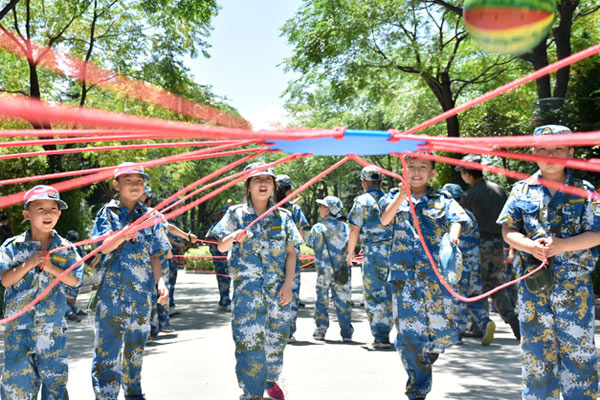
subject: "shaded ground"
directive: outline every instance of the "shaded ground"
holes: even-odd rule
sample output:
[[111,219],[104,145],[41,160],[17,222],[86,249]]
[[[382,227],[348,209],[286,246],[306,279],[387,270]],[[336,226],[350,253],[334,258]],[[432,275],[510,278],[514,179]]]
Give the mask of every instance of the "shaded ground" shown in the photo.
[[[234,371],[234,349],[229,321],[230,314],[219,310],[217,306],[218,294],[215,277],[211,275],[189,274],[180,272],[176,292],[177,307],[181,314],[171,320],[177,334],[163,334],[148,345],[144,364],[142,385],[149,400],[236,399],[240,394]],[[303,272],[301,297],[308,307],[300,310],[298,322],[297,343],[289,345],[285,352],[284,370],[280,382],[290,400],[338,400],[402,399],[406,377],[398,353],[394,351],[371,351],[367,345],[372,341],[364,312],[360,304],[362,298],[359,269],[354,269],[353,310],[354,342],[342,344],[334,309],[330,307],[330,316],[335,320],[331,324],[324,343],[313,341],[312,308],[314,304],[316,274],[310,271]],[[493,345],[483,348],[476,339],[465,339],[464,344],[450,349],[435,363],[433,390],[428,399],[495,400],[520,400],[520,361],[518,343],[509,332],[510,328],[493,315],[499,328]],[[70,364],[69,389],[70,399],[93,399],[90,374],[93,345],[93,323],[85,321],[70,324],[68,335]],[[87,303],[87,294],[78,299],[82,306]]]

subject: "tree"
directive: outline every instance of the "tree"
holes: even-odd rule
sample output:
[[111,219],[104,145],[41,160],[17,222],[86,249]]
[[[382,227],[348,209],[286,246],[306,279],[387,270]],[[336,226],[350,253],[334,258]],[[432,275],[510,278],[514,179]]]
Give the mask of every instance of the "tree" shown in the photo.
[[[572,35],[573,25],[576,20],[592,16],[600,10],[600,4],[591,0],[557,0],[557,20],[549,35],[530,51],[520,56],[521,59],[529,63],[535,71],[549,65],[549,53],[554,46],[555,57],[558,61],[572,55]],[[547,75],[538,79],[536,83],[537,87],[538,99],[559,98],[566,98],[570,76],[570,67],[568,66],[559,70],[555,73],[554,88],[551,90],[551,76]],[[463,13],[462,7],[455,2],[440,0],[425,0],[425,2],[438,4],[460,17]],[[553,105],[553,103],[541,103],[542,108]]]
[[[283,32],[294,46],[293,54],[286,62],[287,69],[303,74],[289,89],[310,90],[313,86],[326,81],[330,83],[332,97],[338,99],[348,98],[374,81],[373,76],[382,77],[387,74],[387,80],[392,86],[394,80],[405,74],[416,76],[428,87],[443,111],[452,109],[460,97],[474,86],[498,81],[511,64],[508,57],[488,55],[476,49],[468,37],[459,16],[445,8],[432,2],[412,0],[314,0],[306,2],[299,12],[283,26]],[[446,119],[448,136],[459,136],[459,122],[457,117]]]

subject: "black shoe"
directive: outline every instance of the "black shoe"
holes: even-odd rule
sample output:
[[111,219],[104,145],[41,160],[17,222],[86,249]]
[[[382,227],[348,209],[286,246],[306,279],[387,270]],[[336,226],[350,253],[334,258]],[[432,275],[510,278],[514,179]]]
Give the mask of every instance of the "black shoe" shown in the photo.
[[439,355],[439,353],[427,353],[427,356],[431,364],[434,364],[437,359],[438,359]]
[[81,316],[85,316],[89,314],[87,312],[80,309],[78,309],[76,313],[76,315]]
[[306,307],[305,303],[299,302],[298,305],[299,308],[304,308]]
[[79,318],[75,313],[71,313],[65,317],[67,318],[66,319],[70,321],[76,322],[80,322],[81,320],[80,316]]
[[521,337],[520,333],[520,329],[519,322],[517,317],[511,317],[508,322],[511,328],[516,339],[520,341]]
[[474,338],[479,338],[479,339],[483,338],[483,333],[481,330],[477,329],[477,330],[466,331],[463,335],[463,337]]

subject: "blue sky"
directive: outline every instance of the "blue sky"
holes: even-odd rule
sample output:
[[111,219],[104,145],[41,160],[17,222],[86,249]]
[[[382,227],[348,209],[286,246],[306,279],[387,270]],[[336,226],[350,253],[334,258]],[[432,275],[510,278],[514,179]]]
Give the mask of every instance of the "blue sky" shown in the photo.
[[301,4],[301,0],[222,0],[217,2],[221,8],[219,15],[212,21],[213,31],[208,40],[212,47],[209,51],[211,59],[200,57],[194,60],[187,60],[186,63],[198,83],[212,85],[214,93],[228,98],[228,103],[239,110],[243,117],[250,121],[255,129],[268,128],[272,122],[285,122],[284,101],[280,96],[293,76],[284,74],[282,66],[278,66],[284,58],[291,54],[291,48],[284,37],[280,37],[280,28],[286,20],[292,17]]

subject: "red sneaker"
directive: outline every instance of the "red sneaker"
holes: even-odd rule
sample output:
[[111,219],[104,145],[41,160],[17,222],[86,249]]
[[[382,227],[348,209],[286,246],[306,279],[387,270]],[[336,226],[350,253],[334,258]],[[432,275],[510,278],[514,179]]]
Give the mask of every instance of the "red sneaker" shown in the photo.
[[277,383],[275,381],[272,386],[266,389],[266,391],[268,395],[271,399],[278,400],[285,400],[285,396],[284,393]]

